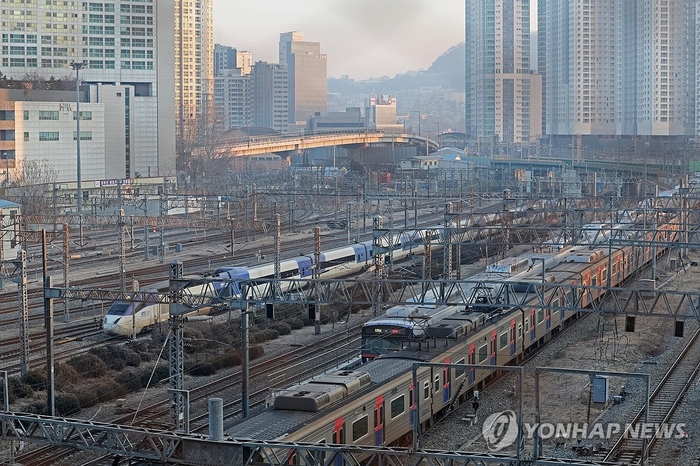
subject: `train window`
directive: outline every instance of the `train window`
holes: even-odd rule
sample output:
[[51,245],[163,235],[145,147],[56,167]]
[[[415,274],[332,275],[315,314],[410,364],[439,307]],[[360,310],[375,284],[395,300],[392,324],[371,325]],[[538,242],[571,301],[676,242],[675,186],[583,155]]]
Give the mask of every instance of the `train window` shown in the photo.
[[401,395],[391,401],[390,407],[391,411],[390,415],[392,420],[393,419],[405,412],[405,396]]
[[529,329],[529,318],[526,318],[525,321],[525,329]]
[[487,345],[484,345],[479,348],[478,353],[478,362],[479,364],[483,362],[487,359],[488,355],[488,352]]
[[[518,324],[518,336],[519,338],[522,337],[523,328],[522,324]],[[526,324],[527,326],[527,322],[526,320]]]
[[600,280],[604,281],[607,280],[607,268],[604,268],[602,271],[602,279]]
[[440,375],[438,374],[436,374],[434,378],[434,393],[438,393],[440,390]]
[[591,278],[591,286],[597,286],[597,277],[596,275],[592,275]]
[[430,395],[430,388],[429,381],[425,381],[423,386],[424,394],[424,398],[425,400],[429,399]]
[[[466,373],[466,369],[462,367],[457,367],[455,370],[455,377],[459,377],[464,375]],[[456,362],[457,365],[464,364],[465,364],[465,359],[463,358]]]
[[352,423],[352,430],[353,442],[355,442],[368,434],[369,430],[368,416],[366,415]]
[[545,312],[544,309],[539,309],[538,311],[538,315],[537,319],[538,324],[544,321],[545,316]]
[[617,271],[617,264],[615,263],[613,263],[611,268],[611,272],[613,276],[616,275]]
[[501,350],[506,348],[508,345],[508,332],[505,332],[501,334],[499,338],[499,347]]

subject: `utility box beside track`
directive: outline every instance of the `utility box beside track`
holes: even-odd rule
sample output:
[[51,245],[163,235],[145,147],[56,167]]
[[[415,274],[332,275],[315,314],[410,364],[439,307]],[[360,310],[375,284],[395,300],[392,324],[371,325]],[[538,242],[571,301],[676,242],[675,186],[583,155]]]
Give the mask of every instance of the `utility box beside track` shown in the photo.
[[610,398],[609,376],[596,375],[593,381],[593,403],[599,403],[606,404]]

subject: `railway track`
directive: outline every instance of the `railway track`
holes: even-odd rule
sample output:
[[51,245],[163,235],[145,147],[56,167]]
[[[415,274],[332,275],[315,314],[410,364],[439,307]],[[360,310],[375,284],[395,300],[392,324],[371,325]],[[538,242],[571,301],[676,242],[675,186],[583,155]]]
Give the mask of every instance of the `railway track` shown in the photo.
[[[312,345],[295,348],[281,355],[267,359],[251,365],[250,372],[253,388],[249,394],[251,410],[266,405],[270,390],[269,382],[274,381],[277,386],[287,386],[349,359],[348,355],[353,349],[356,354],[359,345],[361,324],[347,328],[344,335],[336,333],[320,339]],[[241,371],[238,370],[190,390],[190,405],[205,404],[210,397],[231,390],[237,394],[234,399],[224,403],[224,419],[236,418],[241,415],[241,400],[240,395]],[[156,428],[171,428],[170,417],[170,400],[166,399],[145,407],[137,411],[130,411],[108,421],[117,424]],[[55,464],[75,453],[75,450],[55,447],[47,445],[17,456],[16,461],[21,464],[44,466]],[[191,417],[191,432],[201,432],[208,427],[208,414],[203,406],[202,413]],[[99,459],[105,459],[109,456],[102,456],[89,462],[96,465]]]
[[605,454],[601,455],[603,461],[632,466],[642,464],[642,459],[647,460],[653,447],[661,434],[659,430],[655,431],[653,437],[649,439],[640,438],[632,433],[631,429],[641,424],[659,426],[667,423],[688,390],[700,369],[698,362],[700,358],[700,329],[693,336],[676,359],[650,396],[648,418],[645,418],[645,408],[640,410],[618,440]]

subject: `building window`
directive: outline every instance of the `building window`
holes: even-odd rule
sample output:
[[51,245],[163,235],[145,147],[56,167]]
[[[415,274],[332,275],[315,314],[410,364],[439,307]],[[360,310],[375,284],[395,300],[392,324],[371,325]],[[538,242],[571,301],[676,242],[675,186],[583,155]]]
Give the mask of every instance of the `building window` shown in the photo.
[[30,133],[28,132],[24,132],[24,142],[28,142],[30,137]]
[[59,112],[57,111],[39,111],[39,120],[59,120]]
[[[92,131],[81,131],[80,134],[80,140],[83,141],[87,141],[92,140]],[[76,132],[73,132],[73,140],[76,140]]]
[[[81,120],[85,121],[86,120],[92,120],[92,112],[90,111],[82,111],[80,112],[81,118]],[[75,120],[77,115],[77,111],[76,113],[74,110],[72,119]]]
[[39,132],[39,141],[59,141],[59,132]]
[[30,112],[28,110],[24,110],[26,111],[23,111],[23,116],[25,121],[29,120],[30,118]]

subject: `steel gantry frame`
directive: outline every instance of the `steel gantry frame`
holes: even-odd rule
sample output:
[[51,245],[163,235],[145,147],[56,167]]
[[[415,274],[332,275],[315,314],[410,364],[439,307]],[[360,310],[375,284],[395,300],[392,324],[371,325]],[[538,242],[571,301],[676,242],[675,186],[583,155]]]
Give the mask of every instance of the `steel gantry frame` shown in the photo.
[[[424,462],[435,465],[538,464],[544,465],[565,464],[595,465],[600,463],[543,458],[518,460],[509,456],[478,453],[325,445],[227,440],[212,443],[201,437],[87,422],[7,413],[0,413],[3,438],[61,445],[182,464],[252,464],[253,459],[272,465],[284,465],[291,452],[296,454],[300,464],[332,464],[336,458],[355,464],[362,460],[375,458],[383,464],[417,464]],[[494,288],[497,283],[455,279],[448,273],[439,280],[415,280],[371,279],[270,279],[238,284],[247,291],[245,298],[212,300],[214,283],[225,280],[202,279],[203,289],[192,295],[183,285],[194,281],[182,279],[181,262],[171,265],[171,293],[132,292],[46,287],[45,298],[119,300],[171,303],[171,392],[176,414],[176,427],[181,430],[179,414],[182,410],[182,348],[176,345],[183,340],[177,331],[181,306],[192,308],[215,305],[246,309],[250,306],[281,303],[297,303],[318,306],[331,303],[353,305],[399,305],[424,301],[428,297],[437,297],[442,304],[459,304],[469,300],[474,307],[491,306],[474,302],[468,294],[475,289]],[[558,311],[604,312],[625,315],[654,315],[679,319],[700,319],[700,293],[659,290],[636,290],[569,284],[531,283],[527,294],[504,280],[491,298],[506,308],[533,307]],[[611,236],[607,244],[632,244],[636,246],[669,246],[668,242],[659,240],[656,233],[645,228],[632,231],[626,238]],[[449,236],[446,245],[476,238],[473,234],[481,222],[449,226]],[[394,232],[380,228],[382,223],[375,223],[374,246],[381,257],[386,241],[391,245]],[[672,245],[680,250],[700,245],[691,241],[697,233],[688,230],[686,214],[681,234],[684,241]],[[587,308],[580,307],[585,296],[593,304]],[[448,224],[454,220],[449,209],[444,221]],[[601,209],[612,220],[612,203],[609,209]],[[432,234],[422,237],[427,247]],[[597,301],[592,298],[604,290],[603,297]],[[281,289],[289,290],[284,296],[274,291]],[[573,230],[570,238],[577,237]]]
[[66,447],[165,463],[202,466],[226,465],[237,466],[254,466],[259,465],[284,466],[292,456],[298,459],[294,464],[302,466],[312,466],[340,464],[377,464],[401,466],[484,466],[488,465],[515,466],[552,466],[565,464],[572,466],[609,466],[612,464],[597,461],[548,458],[518,459],[506,454],[400,448],[308,443],[293,443],[225,438],[220,441],[211,441],[206,436],[80,420],[5,412],[0,412],[0,435],[2,439]]

